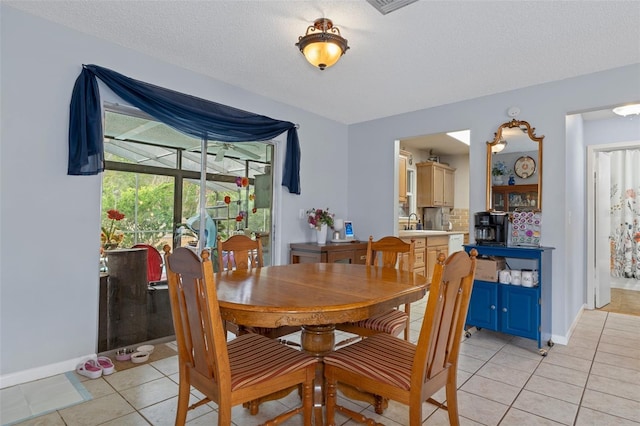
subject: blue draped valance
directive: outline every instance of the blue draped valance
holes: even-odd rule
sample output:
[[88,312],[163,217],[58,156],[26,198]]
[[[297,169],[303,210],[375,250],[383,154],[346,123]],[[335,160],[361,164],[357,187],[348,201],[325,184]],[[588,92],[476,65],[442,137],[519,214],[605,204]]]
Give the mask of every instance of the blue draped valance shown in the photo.
[[129,78],[112,70],[95,65],[83,65],[82,71],[75,83],[70,105],[69,149],[68,175],[94,175],[104,171],[104,155],[101,107],[97,77],[120,97],[132,105],[144,111],[156,119],[182,132],[200,139],[225,142],[240,142],[269,140],[287,131],[287,142],[282,183],[291,193],[300,194],[300,149],[297,131],[295,124],[248,112]]

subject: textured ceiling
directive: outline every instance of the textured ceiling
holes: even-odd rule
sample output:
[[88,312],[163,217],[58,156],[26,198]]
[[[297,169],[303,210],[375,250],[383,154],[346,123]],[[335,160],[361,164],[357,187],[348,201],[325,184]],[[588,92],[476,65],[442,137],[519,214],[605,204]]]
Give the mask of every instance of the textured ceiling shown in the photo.
[[[365,1],[89,1],[16,1],[2,0],[5,4],[225,82],[343,123],[351,124],[627,65],[640,62],[640,1],[433,1],[421,0],[383,16]],[[293,45],[312,22],[319,17],[331,18],[352,47],[335,66],[324,71],[313,69]],[[153,82],[152,77],[131,76]]]

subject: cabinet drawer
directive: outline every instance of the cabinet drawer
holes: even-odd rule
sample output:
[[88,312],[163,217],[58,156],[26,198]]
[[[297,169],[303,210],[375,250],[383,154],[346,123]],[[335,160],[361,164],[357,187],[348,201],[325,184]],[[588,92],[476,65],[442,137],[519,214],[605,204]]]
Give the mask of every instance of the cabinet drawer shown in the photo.
[[426,238],[427,242],[427,245],[430,247],[442,245],[448,246],[449,242],[449,236],[447,235],[442,235],[440,236],[430,236]]
[[413,238],[414,242],[414,248],[416,251],[420,249],[425,248],[426,244],[424,239],[426,238],[406,237],[401,239],[406,243],[410,243],[412,239]]
[[355,250],[354,259],[354,263],[357,264],[365,264],[366,262],[366,258],[367,250],[365,249],[363,250]]
[[416,273],[420,274],[424,276],[426,276],[425,273],[425,267],[423,266],[424,267],[416,268],[414,269],[414,273]]
[[414,260],[414,266],[415,268],[424,267],[425,265],[425,254],[424,250],[417,250],[415,251]]
[[336,252],[332,252],[328,253],[327,259],[327,263],[333,263],[337,262],[344,263],[355,263],[354,255],[354,251],[338,251]]
[[416,250],[421,249],[426,247],[426,239],[424,238],[416,238],[415,241],[414,247]]

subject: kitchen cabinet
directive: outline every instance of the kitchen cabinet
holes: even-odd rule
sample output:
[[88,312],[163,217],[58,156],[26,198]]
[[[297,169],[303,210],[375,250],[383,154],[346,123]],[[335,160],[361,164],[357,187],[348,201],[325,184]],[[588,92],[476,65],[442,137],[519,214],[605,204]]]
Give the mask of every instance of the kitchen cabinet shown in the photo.
[[[440,253],[443,253],[447,257],[449,250],[449,242],[450,234],[444,232],[440,235],[411,235],[411,230],[408,235],[403,235],[399,238],[406,242],[410,242],[413,238],[415,242],[414,249],[415,262],[414,263],[414,272],[423,274],[430,282],[435,264]],[[416,231],[417,234],[422,231]]]
[[512,269],[533,269],[538,271],[539,281],[535,287],[525,287],[480,280],[474,280],[471,298],[466,321],[466,328],[475,327],[479,329],[485,328],[491,330],[522,337],[536,340],[540,354],[544,356],[548,353],[542,346],[542,341],[546,340],[548,345],[552,347],[551,332],[552,247],[525,248],[471,245],[465,245],[465,250],[477,249],[479,255],[504,257],[508,266]]
[[439,236],[430,236],[426,238],[425,259],[426,276],[429,283],[431,282],[434,267],[437,262],[438,257],[442,252],[447,258],[449,249],[449,235],[443,235]]
[[538,184],[530,184],[528,185],[518,185],[492,186],[492,205],[494,210],[510,212],[517,210],[532,210],[537,209],[536,202],[538,198]]
[[455,169],[440,163],[430,162],[416,163],[417,173],[417,207],[454,207],[455,183]]
[[418,237],[406,237],[401,239],[409,244],[413,238],[414,242],[414,268],[413,272],[418,273],[425,276],[426,265],[425,260],[425,255],[426,239]]
[[398,159],[398,167],[399,197],[399,202],[403,203],[407,201],[407,165],[409,153],[401,150]]
[[333,263],[338,262],[356,264],[365,264],[366,260],[367,246],[367,242],[334,243],[328,242],[322,246],[316,243],[290,243],[290,263]]

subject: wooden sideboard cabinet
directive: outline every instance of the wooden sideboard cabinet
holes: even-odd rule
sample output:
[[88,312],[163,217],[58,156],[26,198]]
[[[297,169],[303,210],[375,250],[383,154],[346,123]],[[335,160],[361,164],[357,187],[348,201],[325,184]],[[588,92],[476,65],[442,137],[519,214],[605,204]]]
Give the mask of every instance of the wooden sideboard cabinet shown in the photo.
[[365,264],[366,260],[367,242],[354,241],[356,242],[334,243],[328,242],[324,245],[320,245],[316,243],[290,243],[290,263],[334,263],[336,262],[358,264]]
[[512,185],[492,186],[492,205],[495,210],[510,212],[517,210],[533,210],[537,209],[536,202],[538,198],[538,184],[528,184],[526,185]]
[[416,164],[417,172],[417,207],[454,207],[455,169],[443,164],[434,162],[424,162]]

